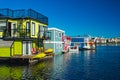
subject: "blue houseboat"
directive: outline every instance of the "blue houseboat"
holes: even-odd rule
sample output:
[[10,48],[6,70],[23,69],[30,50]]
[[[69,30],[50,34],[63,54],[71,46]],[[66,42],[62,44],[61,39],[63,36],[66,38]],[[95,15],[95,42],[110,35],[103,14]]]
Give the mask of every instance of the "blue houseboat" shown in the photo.
[[95,47],[96,47],[94,42],[91,37],[71,37],[71,46],[78,46],[80,50],[81,49],[95,49]]
[[49,40],[47,40],[43,43],[45,43],[45,49],[47,49],[52,48],[53,50],[54,55],[61,54],[63,50],[64,46],[62,39],[62,35],[63,37],[65,35],[65,31],[62,30],[57,28],[48,28],[48,35],[50,36]]

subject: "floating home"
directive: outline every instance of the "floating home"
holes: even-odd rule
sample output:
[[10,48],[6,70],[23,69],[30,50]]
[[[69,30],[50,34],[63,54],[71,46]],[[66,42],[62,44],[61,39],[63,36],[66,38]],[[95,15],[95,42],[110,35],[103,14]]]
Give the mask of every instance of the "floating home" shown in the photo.
[[13,57],[22,58],[20,57],[28,58],[33,55],[32,50],[34,48],[38,48],[43,47],[43,42],[45,34],[47,31],[48,21],[48,17],[45,16],[40,13],[35,11],[31,9],[26,10],[22,9],[18,10],[4,9],[0,9],[0,58],[15,58]]
[[76,46],[74,47],[78,46],[80,51],[82,48],[83,50],[88,49],[95,49],[96,48],[94,40],[93,41],[91,37],[71,37],[71,46]]
[[62,36],[63,46],[63,51],[61,52],[65,53],[71,51],[70,47],[71,43],[71,38],[68,36]]
[[66,35],[65,34],[65,31],[62,30],[57,28],[48,28],[48,35],[51,37],[47,40],[45,40],[45,49],[47,49],[52,48],[53,50],[54,55],[56,55],[61,54],[64,47],[64,45],[62,40],[62,36]]

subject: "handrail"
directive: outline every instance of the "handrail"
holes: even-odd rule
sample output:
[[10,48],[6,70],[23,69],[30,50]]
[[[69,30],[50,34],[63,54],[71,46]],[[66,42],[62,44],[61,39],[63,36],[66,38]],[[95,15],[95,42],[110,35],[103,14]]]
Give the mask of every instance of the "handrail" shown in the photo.
[[30,29],[5,29],[3,35],[4,39],[6,37],[30,37]]
[[37,20],[46,24],[48,24],[48,17],[45,16],[40,13],[37,12],[31,9],[26,10],[22,9],[17,10],[5,9],[0,9],[0,18],[6,17],[15,18],[32,18]]

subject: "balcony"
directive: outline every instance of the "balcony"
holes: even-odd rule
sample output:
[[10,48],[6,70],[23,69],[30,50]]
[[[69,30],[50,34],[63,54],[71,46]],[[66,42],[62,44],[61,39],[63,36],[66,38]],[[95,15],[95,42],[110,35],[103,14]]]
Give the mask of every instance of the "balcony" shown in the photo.
[[31,39],[30,36],[30,29],[5,29],[3,35],[3,39],[6,40],[15,40],[20,39],[24,40]]
[[18,10],[4,9],[0,9],[0,18],[12,18],[16,19],[21,18],[25,18],[34,19],[40,22],[48,25],[48,17],[45,16],[40,13],[37,12],[31,9],[26,10],[22,9]]
[[[44,32],[42,37],[41,33],[38,33],[37,38],[35,38],[31,37],[31,34],[30,29],[5,29],[3,33],[3,39],[6,40],[21,40],[19,39],[24,40],[39,40],[37,39],[42,40],[40,39],[45,40],[46,40],[50,39],[50,35],[46,30],[45,34]],[[40,36],[41,36],[41,37],[40,38]]]

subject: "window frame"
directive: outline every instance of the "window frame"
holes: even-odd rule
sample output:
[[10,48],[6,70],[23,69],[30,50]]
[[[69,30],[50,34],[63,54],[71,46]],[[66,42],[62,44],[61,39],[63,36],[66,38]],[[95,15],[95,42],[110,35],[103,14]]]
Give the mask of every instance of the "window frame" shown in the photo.
[[29,33],[30,33],[30,22],[26,22],[26,32]]
[[0,21],[0,32],[1,32],[5,31],[3,30],[7,28],[7,24],[6,21]]
[[35,24],[36,23],[32,22],[32,36],[35,36]]

